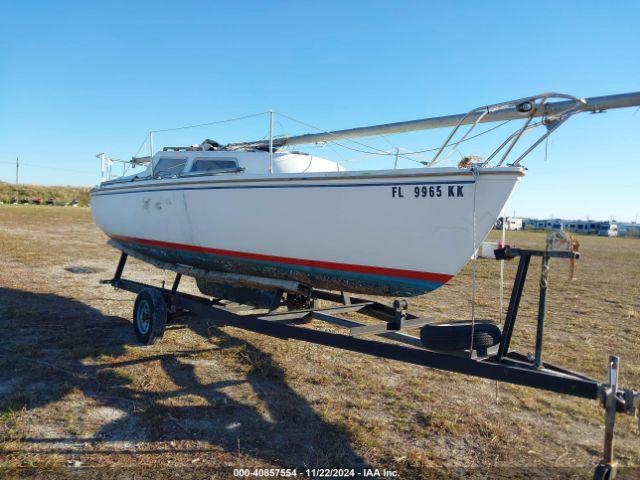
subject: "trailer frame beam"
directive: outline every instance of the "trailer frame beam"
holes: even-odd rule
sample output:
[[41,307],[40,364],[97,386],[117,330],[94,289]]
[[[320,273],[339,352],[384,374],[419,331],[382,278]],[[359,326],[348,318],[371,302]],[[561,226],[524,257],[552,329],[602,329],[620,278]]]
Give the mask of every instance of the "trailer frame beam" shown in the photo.
[[[604,388],[603,383],[578,373],[572,372],[549,363],[544,363],[537,367],[527,361],[527,357],[508,350],[509,341],[504,342],[504,337],[512,332],[531,254],[521,255],[515,290],[510,303],[510,324],[505,324],[505,331],[498,355],[475,358],[417,348],[421,339],[400,332],[401,328],[413,328],[431,322],[432,318],[423,318],[405,311],[398,305],[391,306],[374,301],[316,289],[311,290],[311,298],[328,300],[340,304],[336,306],[288,312],[275,312],[242,314],[230,310],[217,299],[211,299],[177,291],[178,275],[171,290],[160,288],[166,304],[177,311],[186,310],[208,319],[222,326],[230,326],[282,339],[294,339],[340,349],[437,369],[465,374],[590,399],[599,399]],[[287,323],[290,320],[299,320],[310,315],[314,318],[351,329],[357,333],[368,333],[407,344],[403,345],[338,333],[329,332]],[[157,287],[121,278],[128,254],[122,253],[114,277],[110,280],[102,282],[133,293],[139,293],[146,289]],[[343,319],[332,314],[358,311],[372,318],[384,320],[384,324],[373,325]],[[399,309],[405,318],[400,326],[396,323]]]

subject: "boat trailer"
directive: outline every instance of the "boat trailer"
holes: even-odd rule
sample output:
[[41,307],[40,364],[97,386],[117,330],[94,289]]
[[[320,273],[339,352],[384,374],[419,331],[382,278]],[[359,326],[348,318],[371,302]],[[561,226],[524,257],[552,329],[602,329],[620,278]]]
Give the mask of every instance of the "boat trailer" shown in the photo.
[[[637,416],[640,409],[640,391],[618,387],[619,357],[610,356],[607,381],[603,382],[543,361],[543,344],[547,282],[550,258],[576,260],[580,253],[563,250],[539,250],[504,247],[494,250],[496,260],[520,259],[504,323],[501,329],[495,324],[491,324],[500,332],[494,345],[474,347],[473,327],[467,334],[469,348],[434,350],[425,334],[439,325],[434,318],[420,317],[407,311],[408,306],[406,300],[395,300],[392,305],[340,293],[306,287],[301,295],[301,285],[276,279],[199,271],[180,265],[165,264],[117,246],[123,250],[113,278],[100,282],[137,294],[133,317],[136,336],[142,343],[152,343],[162,337],[168,319],[186,313],[206,318],[221,326],[229,326],[282,339],[293,339],[412,364],[480,377],[598,401],[605,409],[605,427],[603,457],[595,468],[594,479],[614,479],[618,465],[614,459],[614,429],[617,412]],[[219,298],[209,298],[177,291],[183,274],[196,276],[208,275],[211,279],[236,285],[253,285],[276,290],[276,301],[266,311]],[[509,350],[530,263],[533,257],[540,257],[542,263],[535,347],[535,355],[529,356]],[[171,289],[155,287],[121,277],[129,255],[177,273]],[[348,329],[346,333],[335,333],[304,326],[313,320],[317,320]],[[364,323],[335,316],[356,311],[380,322]],[[403,332],[412,328],[421,328],[421,337]],[[301,296],[306,297],[307,302],[286,302]],[[369,336],[383,337],[386,341],[372,340]],[[332,306],[321,306],[320,301],[331,302]],[[287,306],[289,311],[278,310],[282,306]]]

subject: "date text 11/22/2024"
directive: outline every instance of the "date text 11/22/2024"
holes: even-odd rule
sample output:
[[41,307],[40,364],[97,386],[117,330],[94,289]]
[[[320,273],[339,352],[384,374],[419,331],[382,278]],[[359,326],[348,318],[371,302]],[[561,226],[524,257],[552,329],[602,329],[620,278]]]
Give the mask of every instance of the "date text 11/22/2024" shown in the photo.
[[412,188],[406,185],[404,186],[395,186],[391,187],[391,194],[392,198],[405,198],[405,196],[416,198],[439,198],[445,196],[445,197],[454,198],[464,197],[464,185],[419,185]]

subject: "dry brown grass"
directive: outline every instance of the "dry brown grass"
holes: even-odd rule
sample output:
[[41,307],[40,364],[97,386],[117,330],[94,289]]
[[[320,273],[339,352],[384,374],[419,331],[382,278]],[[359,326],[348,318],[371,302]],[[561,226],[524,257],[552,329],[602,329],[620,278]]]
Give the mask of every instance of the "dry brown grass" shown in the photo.
[[[92,223],[88,209],[54,209],[0,206],[0,325],[4,334],[0,349],[0,477],[39,475],[44,478],[77,474],[88,478],[136,474],[143,478],[228,478],[232,467],[368,466],[398,470],[403,478],[440,478],[444,467],[449,476],[481,477],[488,468],[492,477],[584,476],[598,459],[602,437],[602,411],[594,402],[502,384],[497,400],[495,382],[416,367],[304,343],[274,339],[227,327],[220,329],[200,319],[171,326],[161,343],[147,348],[136,345],[130,323],[133,295],[97,283],[112,274],[118,254],[104,245],[105,238]],[[640,240],[580,237],[582,254],[575,281],[567,281],[568,266],[559,260],[552,263],[545,359],[603,379],[609,353],[622,356],[621,384],[640,387],[640,360],[637,349],[640,332]],[[465,319],[470,315],[471,266],[435,293],[410,300],[412,309],[443,318]],[[532,351],[539,266],[533,264],[513,345],[524,352]],[[478,261],[478,317],[497,319],[498,262]],[[640,442],[631,418],[619,416],[616,451],[623,466],[640,466]],[[170,275],[133,261],[126,269],[134,278],[158,285]],[[519,232],[508,235],[519,246],[543,246],[543,234]],[[517,264],[509,262],[505,268],[509,285]],[[85,273],[73,273],[68,267],[85,267]]]
[[89,187],[62,186],[32,185],[28,184],[21,184],[17,185],[3,182],[0,182],[0,202],[9,203],[14,199],[32,201],[39,197],[45,200],[51,197],[58,203],[66,203],[77,200],[81,206],[87,206],[89,203]]

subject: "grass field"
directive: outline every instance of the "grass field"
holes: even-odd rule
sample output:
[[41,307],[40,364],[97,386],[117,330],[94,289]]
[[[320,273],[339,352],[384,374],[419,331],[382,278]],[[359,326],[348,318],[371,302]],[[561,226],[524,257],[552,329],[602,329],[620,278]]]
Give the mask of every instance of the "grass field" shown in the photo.
[[53,197],[56,203],[68,203],[76,199],[81,207],[89,204],[89,187],[57,186],[36,185],[22,184],[18,185],[0,182],[0,201],[9,204],[16,198],[18,202],[24,200],[32,201],[39,197],[45,200]]
[[[201,319],[171,326],[159,344],[147,347],[137,346],[130,322],[134,296],[97,282],[112,275],[118,256],[93,224],[88,209],[1,206],[0,211],[0,324],[4,336],[0,345],[0,477],[25,476],[89,478],[195,478],[232,478],[230,467],[367,467],[396,470],[402,478],[441,478],[443,474],[471,478],[527,478],[587,478],[600,455],[603,431],[603,410],[594,402],[505,384],[442,372],[299,342],[274,339],[227,327],[221,329]],[[566,261],[552,261],[545,348],[546,359],[604,380],[608,355],[615,352],[622,358],[621,385],[640,388],[640,239],[579,237],[582,255],[574,281],[569,281]],[[410,309],[443,319],[469,319],[471,304],[471,264],[438,292],[410,300]],[[533,350],[539,264],[534,261],[512,347],[529,354]],[[499,263],[480,259],[478,266],[478,318],[498,319]],[[618,416],[616,450],[622,467],[640,467],[640,439],[634,419]],[[157,285],[172,279],[168,273],[131,261],[126,271],[134,278]],[[522,246],[544,246],[543,233],[510,232],[508,242]],[[505,265],[508,295],[517,264],[511,261]],[[622,470],[628,479],[639,471]]]

